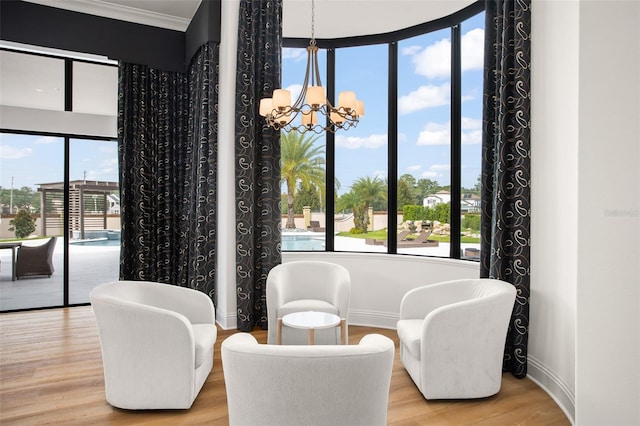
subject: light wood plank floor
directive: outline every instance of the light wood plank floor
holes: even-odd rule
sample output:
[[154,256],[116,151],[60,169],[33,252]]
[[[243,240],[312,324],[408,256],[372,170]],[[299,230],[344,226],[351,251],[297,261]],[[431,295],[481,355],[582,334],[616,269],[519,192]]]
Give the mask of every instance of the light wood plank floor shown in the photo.
[[[237,331],[220,330],[216,344],[213,370],[191,409],[170,411],[129,411],[113,408],[105,402],[100,347],[91,307],[72,308],[1,314],[0,322],[0,422],[3,426],[55,424],[76,425],[224,425],[228,423],[224,381],[220,355],[220,344],[229,335]],[[426,401],[408,376],[398,358],[397,336],[394,330],[350,326],[350,341],[354,345],[366,333],[381,333],[396,341],[396,355],[391,384],[388,414],[388,425],[569,425],[567,418],[550,397],[528,379],[518,380],[504,373],[502,389],[496,396],[480,400]],[[253,333],[261,343],[266,342],[266,331],[258,330]]]

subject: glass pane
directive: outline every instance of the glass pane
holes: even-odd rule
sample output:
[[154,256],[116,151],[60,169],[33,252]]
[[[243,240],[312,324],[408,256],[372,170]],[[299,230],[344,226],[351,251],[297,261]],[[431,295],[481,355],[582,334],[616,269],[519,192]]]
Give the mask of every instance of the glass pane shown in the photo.
[[[322,132],[318,134],[311,131],[303,132],[283,130],[281,136],[281,158],[282,186],[281,191],[282,231],[282,251],[325,251],[326,176],[325,172],[326,156],[326,133]],[[302,89],[307,61],[306,48],[284,48],[283,53],[283,63],[282,76],[283,88],[290,90],[292,103],[297,99]],[[321,81],[326,90],[326,50],[319,50],[318,59]],[[300,120],[299,116],[293,125],[298,125]]]
[[95,114],[113,116],[117,116],[118,76],[118,68],[114,66],[77,62],[73,62],[73,98],[72,103],[74,112]]
[[473,260],[479,260],[480,238],[480,179],[481,173],[482,111],[484,40],[484,12],[462,23],[461,28],[462,100],[461,171],[462,175],[461,224],[461,256],[466,259]]
[[0,51],[0,104],[19,107],[64,111],[64,60],[28,54],[5,51]]
[[[63,259],[64,248],[63,227],[64,193],[60,191],[64,177],[64,138],[3,133],[0,136],[0,202],[2,209],[0,220],[0,241],[2,249],[0,253],[0,279],[2,286],[0,293],[0,311],[62,305],[64,268]],[[21,264],[18,273],[22,271],[27,274],[13,281],[12,250],[7,248],[9,243],[22,245],[17,250],[18,260]],[[28,246],[44,246],[53,236],[58,237],[51,255],[45,250],[22,250]]]
[[346,130],[338,130],[335,135],[336,155],[335,162],[337,195],[334,223],[337,234],[335,238],[335,251],[386,252],[387,203],[388,140],[388,44],[336,49],[336,92],[347,91],[354,91],[357,98],[363,101],[365,112],[357,126]]
[[120,209],[117,143],[113,141],[101,141],[73,139],[70,141],[69,212],[69,269],[70,304],[89,302],[89,293],[96,285],[119,280],[120,232]]
[[449,28],[431,33],[404,40],[399,43],[398,78],[398,208],[403,214],[395,233],[398,243],[398,253],[449,257],[450,194],[451,146],[450,128],[451,62],[451,33]]

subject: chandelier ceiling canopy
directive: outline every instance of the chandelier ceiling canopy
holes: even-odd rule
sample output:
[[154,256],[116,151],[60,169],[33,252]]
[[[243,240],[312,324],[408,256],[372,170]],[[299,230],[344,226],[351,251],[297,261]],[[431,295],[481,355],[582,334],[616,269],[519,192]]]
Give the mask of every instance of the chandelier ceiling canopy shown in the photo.
[[339,94],[337,106],[333,106],[327,98],[325,90],[321,82],[317,54],[319,49],[316,45],[315,34],[314,0],[312,0],[311,37],[307,51],[307,62],[304,80],[301,91],[295,102],[291,104],[291,91],[284,89],[275,89],[271,98],[263,98],[260,102],[260,115],[265,117],[267,124],[277,130],[305,132],[312,131],[319,134],[325,131],[334,132],[339,129],[346,130],[357,125],[360,117],[364,115],[364,103],[356,98],[355,91],[344,91]]

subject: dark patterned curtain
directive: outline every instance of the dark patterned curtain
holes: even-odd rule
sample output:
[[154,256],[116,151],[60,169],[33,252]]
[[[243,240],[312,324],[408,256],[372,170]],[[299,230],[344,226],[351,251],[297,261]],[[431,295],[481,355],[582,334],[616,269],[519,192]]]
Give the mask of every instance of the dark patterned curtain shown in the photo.
[[157,281],[197,289],[214,297],[216,246],[216,181],[218,44],[210,43],[203,46],[194,57],[187,73],[166,72],[135,64],[121,63],[119,67],[119,118],[118,126],[122,235],[120,279]]
[[525,377],[527,372],[527,350],[529,315],[530,273],[530,30],[530,0],[487,0],[486,4],[483,137],[481,248],[481,277],[497,278],[515,284],[517,295],[506,344],[504,368],[518,378]]
[[271,268],[281,262],[280,244],[281,240],[280,225],[281,221],[280,204],[280,133],[268,127],[259,113],[260,98],[271,97],[273,89],[280,87],[282,32],[281,24],[282,10],[282,0],[241,0],[239,22],[236,93],[235,157],[236,191],[236,259],[237,301],[237,326],[239,330],[250,331],[254,326],[267,327],[266,297],[266,279]]

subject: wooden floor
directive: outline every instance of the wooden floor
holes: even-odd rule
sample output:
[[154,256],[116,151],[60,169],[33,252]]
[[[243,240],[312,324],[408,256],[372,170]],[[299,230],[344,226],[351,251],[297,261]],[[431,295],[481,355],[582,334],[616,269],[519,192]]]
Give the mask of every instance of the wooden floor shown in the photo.
[[[224,382],[220,354],[220,343],[229,335],[236,332],[220,330],[216,344],[213,370],[191,409],[176,411],[126,411],[111,407],[105,402],[100,347],[91,307],[72,308],[1,314],[0,320],[0,424],[4,426],[54,424],[77,425],[224,425],[228,423]],[[396,341],[396,356],[392,377],[388,411],[388,425],[570,425],[569,421],[550,397],[528,379],[519,380],[506,373],[503,377],[502,389],[496,396],[480,400],[452,401],[426,401],[417,389],[402,366],[398,357],[397,336],[394,330],[350,326],[350,343],[355,344],[365,333],[381,333]],[[261,343],[266,342],[266,332],[261,330],[253,333]]]

